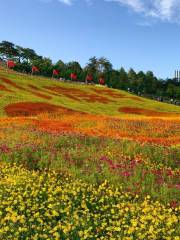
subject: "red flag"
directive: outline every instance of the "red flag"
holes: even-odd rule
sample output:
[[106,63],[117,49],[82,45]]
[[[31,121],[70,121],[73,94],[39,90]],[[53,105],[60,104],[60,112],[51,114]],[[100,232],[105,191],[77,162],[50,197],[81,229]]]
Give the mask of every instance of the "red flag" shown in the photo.
[[53,71],[53,75],[59,75],[59,71],[55,69]]
[[14,68],[16,64],[15,63],[14,61],[10,60],[8,60],[7,63],[7,67],[10,68]]
[[93,76],[90,74],[88,74],[86,78],[87,81],[93,81]]
[[77,74],[75,73],[71,73],[70,77],[71,77],[72,80],[77,80]]
[[99,80],[99,84],[104,85],[105,83],[105,82],[104,78],[100,78]]
[[39,72],[39,70],[36,66],[32,66],[32,73]]

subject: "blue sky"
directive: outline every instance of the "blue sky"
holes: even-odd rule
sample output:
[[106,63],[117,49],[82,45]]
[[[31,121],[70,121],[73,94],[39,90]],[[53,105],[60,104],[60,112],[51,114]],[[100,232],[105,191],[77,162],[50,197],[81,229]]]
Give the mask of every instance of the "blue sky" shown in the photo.
[[122,66],[127,70],[131,67],[137,71],[142,70],[144,71],[151,70],[159,77],[165,78],[173,76],[175,68],[180,70],[180,0],[0,0],[1,17],[0,24],[0,41],[5,40],[11,41],[18,45],[35,49],[38,54],[49,57],[55,62],[60,59],[66,62],[76,60],[83,66],[87,63],[89,58],[94,55],[98,57],[105,56],[112,62],[114,68],[118,69]]

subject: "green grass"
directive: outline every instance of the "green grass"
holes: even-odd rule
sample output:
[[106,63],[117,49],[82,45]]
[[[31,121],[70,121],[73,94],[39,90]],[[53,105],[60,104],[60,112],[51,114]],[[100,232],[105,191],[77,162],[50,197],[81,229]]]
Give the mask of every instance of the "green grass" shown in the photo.
[[[143,98],[138,98],[143,101],[127,98],[135,96],[124,91],[118,90],[113,90],[114,93],[123,94],[127,97],[123,98],[115,98],[109,95],[109,96],[102,93],[96,95],[106,97],[110,100],[112,100],[115,102],[110,102],[106,104],[98,102],[92,103],[81,99],[78,101],[71,99],[63,95],[57,96],[52,95],[45,92],[44,94],[53,97],[49,100],[36,96],[29,92],[27,90],[31,90],[28,86],[30,84],[35,86],[41,89],[43,93],[45,87],[56,85],[61,87],[78,89],[84,91],[85,94],[97,94],[91,89],[109,89],[105,87],[75,84],[73,83],[67,83],[59,82],[56,80],[35,76],[25,75],[14,72],[9,72],[9,73],[5,70],[0,69],[0,84],[2,84],[14,92],[10,92],[0,91],[0,116],[2,117],[6,115],[4,111],[4,107],[9,104],[13,103],[22,102],[45,102],[66,107],[72,109],[89,113],[96,114],[116,116],[124,114],[120,113],[118,109],[121,107],[133,107],[144,108],[149,110],[153,110],[163,112],[180,113],[180,107],[147,99]],[[2,82],[1,77],[8,78],[19,86],[24,87],[26,91],[14,88],[14,87]]]

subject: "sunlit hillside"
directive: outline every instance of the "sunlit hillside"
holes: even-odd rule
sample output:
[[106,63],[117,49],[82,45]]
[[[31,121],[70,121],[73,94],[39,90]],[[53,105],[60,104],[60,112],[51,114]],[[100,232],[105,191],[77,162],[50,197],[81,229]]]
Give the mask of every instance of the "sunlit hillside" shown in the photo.
[[179,207],[180,185],[179,181],[180,137],[180,107],[146,99],[121,91],[115,90],[102,86],[87,85],[68,81],[63,83],[57,80],[22,74],[1,68],[0,73],[0,240],[9,239],[14,240],[25,239],[82,240],[86,239],[90,240],[98,239],[131,240],[136,239],[179,240],[180,231],[179,224]]
[[[0,71],[0,116],[16,116],[36,114],[42,112],[54,112],[58,110],[58,107],[64,107],[78,111],[94,114],[117,116],[124,114],[151,116],[161,116],[168,117],[173,116],[178,117],[178,113],[180,113],[180,107],[151,100],[139,97],[120,90],[115,90],[102,86],[87,85],[69,82],[64,83],[57,80],[28,75],[25,75],[1,68]],[[28,110],[30,103],[34,103],[30,109]],[[42,103],[37,106],[35,103]]]

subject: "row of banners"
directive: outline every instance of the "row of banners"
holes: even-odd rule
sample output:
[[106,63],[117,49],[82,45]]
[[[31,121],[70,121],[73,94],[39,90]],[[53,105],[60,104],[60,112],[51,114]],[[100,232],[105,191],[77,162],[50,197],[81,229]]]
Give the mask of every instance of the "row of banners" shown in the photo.
[[[8,60],[7,63],[7,67],[11,69],[15,67],[15,65],[16,65],[14,61],[10,60]],[[89,73],[86,77],[86,81],[88,82],[92,82],[93,80],[93,76],[90,74]],[[77,74],[75,73],[71,73],[70,76],[71,80],[77,80]],[[34,66],[32,66],[32,74],[39,72],[39,71],[38,67]],[[57,76],[61,73],[58,70],[54,69],[52,73],[53,76]],[[99,80],[99,84],[104,85],[105,83],[104,77],[103,79],[102,76]]]

